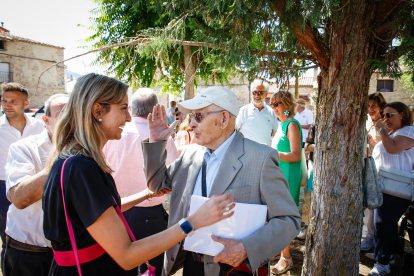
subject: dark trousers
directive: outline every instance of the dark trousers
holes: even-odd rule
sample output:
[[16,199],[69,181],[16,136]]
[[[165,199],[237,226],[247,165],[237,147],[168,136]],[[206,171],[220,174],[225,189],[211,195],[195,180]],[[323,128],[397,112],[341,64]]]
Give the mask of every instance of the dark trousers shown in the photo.
[[4,275],[3,267],[4,261],[5,248],[6,242],[5,233],[8,209],[11,203],[10,203],[6,197],[6,189],[5,182],[4,180],[0,180],[0,234],[2,243],[1,258],[1,268]]
[[48,276],[50,268],[53,258],[53,253],[52,249],[47,252],[32,252],[24,251],[13,248],[8,245],[5,250],[4,267],[3,276]]
[[[167,229],[168,216],[163,208],[162,204],[156,206],[150,207],[134,207],[122,213],[123,214],[131,229],[136,239],[139,240],[150,236],[165,230]],[[161,254],[155,258],[147,261],[156,268],[155,274],[158,276],[162,275],[162,271],[164,260],[164,254]],[[126,272],[128,276],[138,276],[138,267],[132,270]],[[147,270],[147,266],[144,264],[139,267],[141,273]]]
[[379,263],[388,266],[391,255],[396,251],[398,243],[398,222],[400,218],[404,213],[410,204],[410,200],[404,199],[386,194],[383,194],[383,205],[374,210],[374,222],[375,226],[374,231],[374,248],[375,260]]
[[203,276],[205,275],[204,268],[204,263],[202,263],[195,261],[193,257],[192,252],[187,251],[186,257],[185,258],[183,272],[183,276],[195,276],[195,275],[199,276]]

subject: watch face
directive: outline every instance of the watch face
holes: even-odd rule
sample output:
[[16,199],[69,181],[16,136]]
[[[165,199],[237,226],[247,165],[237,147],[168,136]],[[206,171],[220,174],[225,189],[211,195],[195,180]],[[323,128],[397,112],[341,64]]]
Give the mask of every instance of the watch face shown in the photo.
[[191,225],[188,221],[186,221],[180,224],[180,228],[182,229],[183,233],[188,235],[190,233],[193,231],[193,227]]

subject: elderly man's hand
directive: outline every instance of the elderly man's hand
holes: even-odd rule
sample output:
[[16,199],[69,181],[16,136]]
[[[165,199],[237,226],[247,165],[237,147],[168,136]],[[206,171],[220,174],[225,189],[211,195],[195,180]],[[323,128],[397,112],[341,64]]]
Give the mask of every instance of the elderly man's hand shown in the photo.
[[214,258],[214,262],[218,263],[219,262],[227,264],[232,266],[235,267],[239,266],[248,256],[243,244],[240,240],[223,238],[212,235],[213,236],[211,236],[213,240],[220,243],[224,245],[224,249]]
[[168,128],[168,122],[165,107],[158,104],[153,108],[153,112],[148,115],[149,131],[149,142],[153,142],[162,141],[168,140],[168,139],[173,132],[175,126],[180,122],[176,120]]

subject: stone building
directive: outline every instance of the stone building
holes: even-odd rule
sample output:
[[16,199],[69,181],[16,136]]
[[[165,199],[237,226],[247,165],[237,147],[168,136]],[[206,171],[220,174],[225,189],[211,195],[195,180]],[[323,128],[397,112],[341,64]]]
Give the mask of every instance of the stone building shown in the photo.
[[29,91],[30,108],[38,108],[42,106],[47,98],[52,95],[58,93],[65,93],[65,69],[63,64],[54,67],[42,76],[36,95],[35,93],[40,73],[53,64],[64,59],[64,48],[35,41],[29,39],[16,36],[10,33],[10,31],[0,26],[0,82],[18,82],[25,86]]

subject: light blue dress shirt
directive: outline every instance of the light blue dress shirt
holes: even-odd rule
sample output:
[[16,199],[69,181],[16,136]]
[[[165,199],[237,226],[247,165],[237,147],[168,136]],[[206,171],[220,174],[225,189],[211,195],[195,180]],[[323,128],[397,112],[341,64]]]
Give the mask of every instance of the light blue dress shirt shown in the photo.
[[[213,153],[207,148],[204,154],[204,157],[206,161],[207,167],[206,180],[207,196],[209,195],[212,185],[217,174],[218,170],[227,150],[228,149],[236,134],[235,130],[234,133],[221,145],[216,149]],[[193,194],[194,195],[202,196],[202,169],[200,169],[196,182],[194,189]]]

